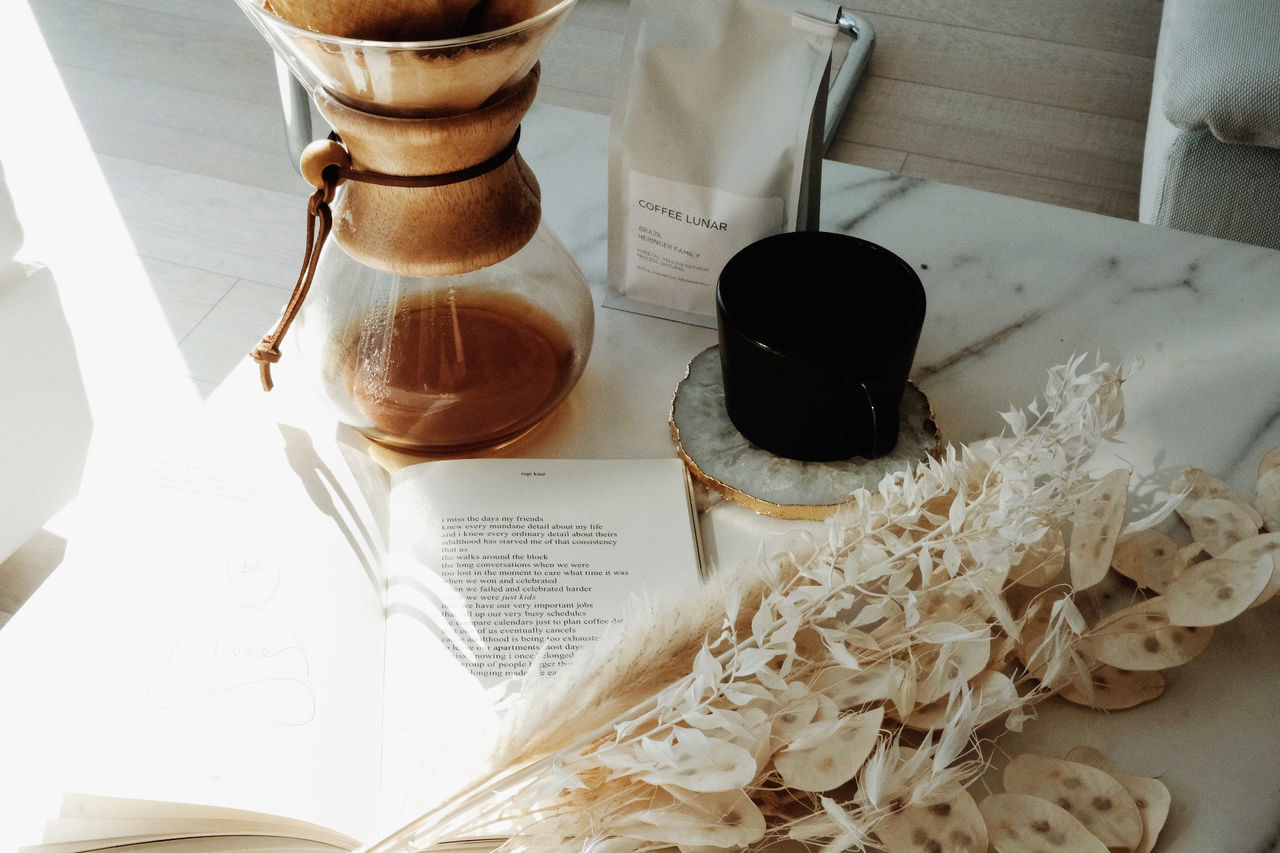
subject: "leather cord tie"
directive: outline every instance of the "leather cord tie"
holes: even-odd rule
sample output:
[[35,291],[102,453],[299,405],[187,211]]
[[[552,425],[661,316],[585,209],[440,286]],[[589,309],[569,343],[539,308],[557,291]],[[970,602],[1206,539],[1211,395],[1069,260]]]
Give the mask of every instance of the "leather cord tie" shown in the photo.
[[317,189],[309,198],[308,205],[306,247],[301,270],[289,300],[276,327],[256,345],[250,354],[259,365],[263,389],[268,392],[274,387],[269,367],[281,359],[280,344],[299,311],[312,283],[321,251],[332,229],[333,222],[330,206],[339,184],[348,180],[391,187],[410,188],[426,188],[446,186],[470,180],[492,171],[507,162],[516,152],[521,132],[518,126],[512,140],[499,152],[485,161],[457,171],[435,175],[403,176],[354,169],[350,167],[350,157],[336,134],[330,134],[328,139],[314,142],[303,152],[301,166],[303,174]]

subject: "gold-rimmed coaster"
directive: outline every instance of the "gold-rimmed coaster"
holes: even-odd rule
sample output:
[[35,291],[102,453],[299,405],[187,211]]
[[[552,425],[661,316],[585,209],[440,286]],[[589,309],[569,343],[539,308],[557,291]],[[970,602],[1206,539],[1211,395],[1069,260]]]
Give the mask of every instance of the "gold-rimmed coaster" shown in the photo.
[[779,457],[752,444],[732,425],[725,409],[719,349],[714,345],[691,360],[685,378],[679,383],[672,404],[670,424],[677,451],[698,481],[730,500],[770,517],[799,520],[823,520],[849,501],[858,489],[874,490],[883,476],[900,471],[937,453],[942,443],[928,398],[916,385],[909,383],[901,401],[899,439],[892,453],[873,459],[855,458],[829,462],[808,462]]

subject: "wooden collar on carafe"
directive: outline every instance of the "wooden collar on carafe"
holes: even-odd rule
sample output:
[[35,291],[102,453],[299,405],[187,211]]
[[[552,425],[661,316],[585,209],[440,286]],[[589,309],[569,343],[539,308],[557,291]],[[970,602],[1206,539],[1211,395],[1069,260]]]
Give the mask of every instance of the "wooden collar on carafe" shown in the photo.
[[[518,147],[521,129],[518,124],[509,142],[495,154],[478,163],[454,171],[429,175],[398,175],[353,168],[351,156],[337,133],[331,133],[327,139],[315,141],[305,148],[300,158],[300,170],[304,178],[317,189],[308,200],[306,247],[301,271],[279,321],[251,352],[251,357],[259,364],[262,387],[268,392],[274,387],[269,367],[281,359],[280,344],[299,311],[313,281],[320,252],[334,225],[330,205],[340,184],[349,181],[393,188],[438,188],[466,182],[490,173],[514,158]],[[536,69],[530,76],[537,81]]]

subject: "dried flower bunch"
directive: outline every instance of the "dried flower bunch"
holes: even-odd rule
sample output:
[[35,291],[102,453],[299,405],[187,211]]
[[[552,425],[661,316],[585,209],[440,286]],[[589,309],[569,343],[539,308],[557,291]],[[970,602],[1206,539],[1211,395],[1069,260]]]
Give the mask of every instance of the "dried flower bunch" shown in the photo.
[[[1174,487],[1186,493],[1140,520],[1127,520],[1129,471],[1093,476],[1086,467],[1099,443],[1115,438],[1124,421],[1120,374],[1107,364],[1085,371],[1077,359],[1051,370],[1043,399],[1004,416],[1009,429],[998,438],[959,448],[885,480],[828,522],[825,541],[807,541],[761,563],[759,574],[722,577],[706,588],[706,599],[632,614],[617,637],[532,689],[511,711],[491,779],[405,830],[390,849],[420,849],[445,836],[504,820],[509,849],[586,849],[622,853],[673,846],[690,852],[787,839],[821,850],[984,850],[1017,851],[1037,831],[1098,836],[1103,849],[1149,850],[1161,821],[1127,819],[1120,835],[1098,835],[1110,823],[1037,786],[1064,769],[1039,758],[1017,758],[1006,775],[1006,791],[977,804],[967,787],[988,764],[1000,729],[1020,729],[1039,700],[1054,694],[1096,708],[1126,708],[1160,694],[1163,670],[1188,661],[1208,644],[1213,627],[1276,593],[1274,554],[1280,549],[1279,515],[1280,452],[1264,458],[1257,510],[1204,471],[1190,470]],[[1122,799],[1120,776],[1074,759],[1069,769],[1132,811],[1138,798]],[[1177,506],[1194,540],[1183,546],[1153,527]],[[1123,583],[1122,609],[1108,613],[1096,589]]]
[[[1046,846],[1075,853],[1105,853],[1116,850],[1151,853],[1169,812],[1171,801],[1168,789],[1157,779],[1129,775],[1112,764],[1105,756],[1088,747],[1075,747],[1062,760],[1031,754],[1018,755],[1006,766],[1003,776],[1004,792],[988,795],[978,807],[982,824],[978,829],[1000,853],[1041,850]],[[911,846],[887,844],[889,850],[911,850]],[[936,837],[948,838],[945,834],[935,833]]]

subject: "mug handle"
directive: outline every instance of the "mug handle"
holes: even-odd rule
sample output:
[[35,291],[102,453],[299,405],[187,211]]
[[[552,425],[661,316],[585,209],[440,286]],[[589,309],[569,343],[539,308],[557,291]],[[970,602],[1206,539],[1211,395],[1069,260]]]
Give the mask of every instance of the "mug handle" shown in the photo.
[[871,428],[871,443],[869,452],[866,454],[867,458],[873,458],[877,455],[879,447],[878,422],[878,415],[874,400],[869,389],[864,381],[859,380],[857,384],[863,391],[869,412]]

